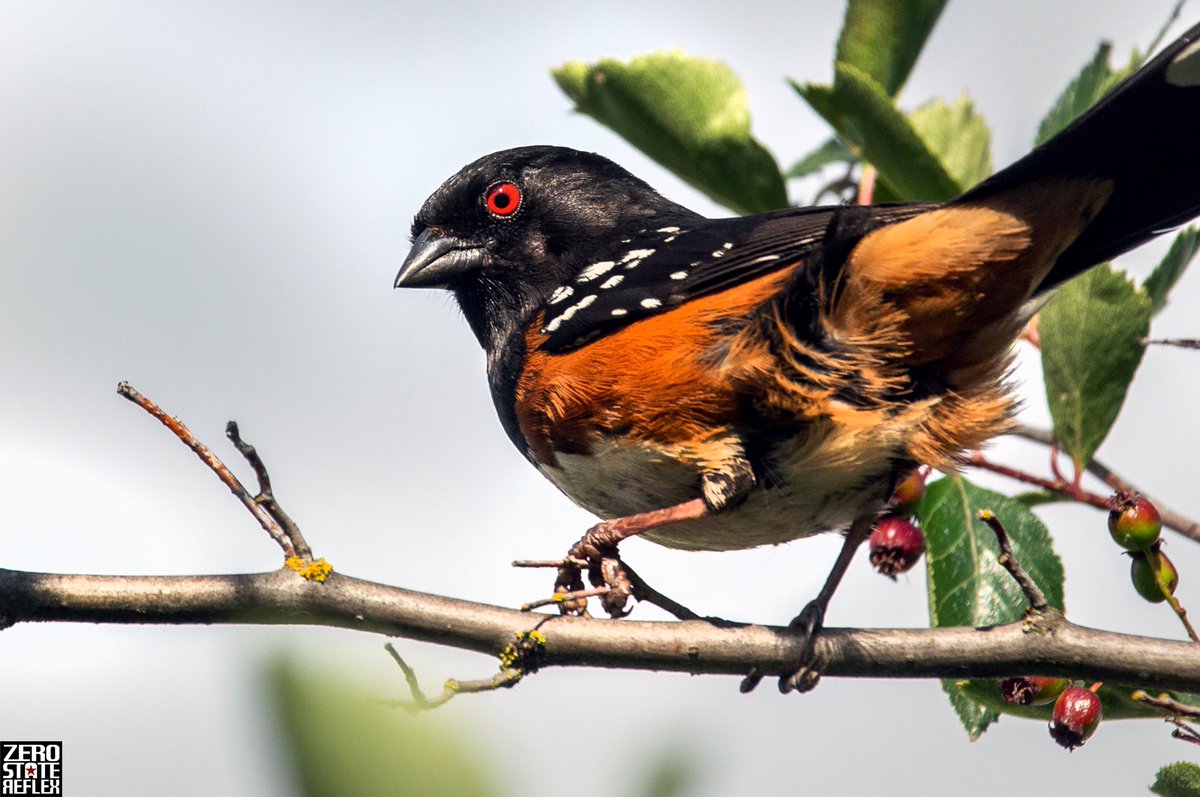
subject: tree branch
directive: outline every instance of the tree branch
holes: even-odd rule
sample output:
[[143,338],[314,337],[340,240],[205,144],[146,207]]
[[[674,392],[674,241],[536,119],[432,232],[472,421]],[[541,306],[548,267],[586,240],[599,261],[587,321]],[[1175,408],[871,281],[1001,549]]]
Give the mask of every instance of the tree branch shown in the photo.
[[[81,622],[115,624],[235,624],[322,625],[414,639],[497,655],[519,634],[538,629],[546,638],[544,666],[582,666],[743,676],[752,670],[775,677],[793,669],[804,640],[786,628],[691,621],[678,622],[612,621],[534,614],[406,590],[333,573],[324,584],[308,581],[287,570],[256,574],[215,576],[129,576],[59,575],[0,569],[0,618],[5,626],[23,622]],[[1191,643],[1112,633],[1075,625],[1064,619],[1036,632],[1024,630],[1021,622],[995,628],[963,628],[863,630],[824,629],[816,640],[817,655],[826,663],[825,674],[832,677],[987,678],[1032,673],[1118,682],[1156,690],[1200,691],[1200,659]]]
[[[1164,506],[1162,502],[1140,490],[1099,460],[1094,458],[1086,465],[1085,470],[1100,479],[1115,491],[1135,492],[1144,495],[1155,504],[1164,525],[1200,543],[1200,523]],[[999,470],[993,464],[989,469],[1018,480],[1033,484],[1052,492],[1058,492],[1076,500],[1102,508],[1104,507],[1089,499],[1092,495],[1080,490],[1064,480],[1041,480],[1016,471]],[[1019,423],[1012,431],[1013,435],[1048,446],[1055,445],[1051,431]],[[1086,494],[1083,498],[1077,492]],[[975,461],[968,464],[979,465]]]

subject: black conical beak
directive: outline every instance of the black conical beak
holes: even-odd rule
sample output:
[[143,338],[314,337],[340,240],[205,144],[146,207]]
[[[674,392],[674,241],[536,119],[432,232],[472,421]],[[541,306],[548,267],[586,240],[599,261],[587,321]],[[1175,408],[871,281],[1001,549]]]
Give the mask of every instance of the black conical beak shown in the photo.
[[413,242],[413,246],[401,267],[394,283],[394,287],[447,288],[455,278],[476,270],[483,266],[484,248],[452,236],[439,235],[432,229],[425,229]]

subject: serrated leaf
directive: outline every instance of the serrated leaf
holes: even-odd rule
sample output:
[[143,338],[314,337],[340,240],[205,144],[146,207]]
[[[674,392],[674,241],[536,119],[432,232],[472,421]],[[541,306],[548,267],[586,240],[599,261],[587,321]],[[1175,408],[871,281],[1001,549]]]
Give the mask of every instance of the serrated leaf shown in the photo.
[[1135,54],[1127,66],[1119,69],[1113,69],[1109,64],[1111,43],[1102,42],[1092,60],[1087,63],[1059,97],[1039,125],[1036,140],[1037,145],[1044,143],[1059,132],[1077,117],[1086,111],[1139,65],[1141,58]]
[[786,178],[793,179],[807,176],[818,171],[828,165],[836,163],[849,163],[857,160],[856,155],[837,138],[830,138],[816,149],[794,163],[785,174]]
[[991,174],[990,132],[983,118],[978,114],[969,98],[964,94],[951,105],[940,99],[933,100],[908,114],[912,125],[957,185],[963,190],[975,185]]
[[1179,232],[1167,253],[1141,286],[1150,297],[1152,314],[1157,314],[1165,307],[1169,293],[1200,249],[1200,230],[1194,225],[1190,225]]
[[849,0],[841,33],[837,45],[835,59],[854,66],[877,82],[890,97],[896,95],[906,80],[925,42],[946,4],[946,0]]
[[1018,585],[998,561],[999,548],[993,531],[975,516],[982,508],[992,511],[1004,526],[1012,544],[1016,558],[1044,592],[1049,603],[1059,609],[1063,607],[1063,572],[1061,562],[1053,550],[1051,537],[1039,518],[1020,503],[1000,494],[978,487],[960,476],[948,476],[929,485],[917,515],[926,540],[927,577],[931,623],[934,627],[951,626],[989,626],[1012,622],[1023,616],[1028,604]]
[[[1045,594],[1051,605],[1063,609],[1063,574],[1061,562],[1053,550],[1050,536],[1040,520],[1020,503],[979,487],[958,476],[948,476],[929,485],[917,513],[926,542],[927,582],[932,626],[991,626],[1015,621],[1022,616],[1028,604],[1018,585],[998,562],[999,546],[991,529],[976,517],[980,509],[990,509],[1005,527],[1016,557]],[[971,681],[943,680],[943,687],[972,741],[977,738],[1000,714],[974,693]]]
[[[267,684],[279,709],[280,725],[293,755],[291,770],[297,772],[308,797],[374,797],[382,794],[416,797],[445,794],[466,797],[489,797],[495,793],[480,773],[477,751],[472,751],[441,718],[425,714],[414,716],[384,705],[351,680],[326,672],[318,672],[284,661],[273,666],[267,676]],[[396,684],[403,683],[397,673]]]
[[1158,770],[1155,782],[1150,788],[1151,792],[1162,797],[1200,797],[1200,766],[1193,763],[1180,761],[1164,766]]
[[788,206],[783,178],[774,157],[751,136],[749,107],[741,81],[726,65],[715,60],[694,58],[676,51],[636,57],[627,63],[610,58],[590,65],[572,61],[553,71],[553,77],[579,110],[606,125],[653,159],[714,200],[740,213],[755,213]]
[[1039,322],[1044,380],[1056,438],[1080,468],[1086,466],[1109,431],[1120,410],[1131,381],[1143,355],[1153,304],[1145,291],[1137,289],[1127,277],[1105,264],[1064,285],[1042,311]]
[[835,87],[791,82],[792,86],[809,105],[831,125],[844,142],[878,170],[879,179],[887,184],[893,195],[905,200],[946,200],[961,193],[961,186],[952,178],[909,120],[895,105],[892,99],[873,78],[852,65],[840,62],[835,64]]
[[942,679],[943,690],[947,693],[950,703],[967,733],[971,741],[976,741],[1000,716],[998,712],[973,698],[966,689],[967,682],[948,679]]

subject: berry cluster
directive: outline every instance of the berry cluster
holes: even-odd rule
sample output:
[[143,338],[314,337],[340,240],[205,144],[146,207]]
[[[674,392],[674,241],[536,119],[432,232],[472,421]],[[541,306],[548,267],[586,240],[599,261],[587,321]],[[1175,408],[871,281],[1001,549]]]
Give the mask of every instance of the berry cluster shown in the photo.
[[1097,728],[1102,716],[1102,703],[1096,692],[1101,684],[1096,684],[1091,689],[1073,685],[1068,679],[1030,676],[1004,679],[1000,685],[1001,695],[1009,703],[1025,706],[1054,703],[1049,728],[1050,735],[1059,745],[1071,750],[1084,744]]
[[1109,531],[1114,540],[1126,550],[1131,559],[1131,580],[1136,591],[1147,601],[1158,603],[1166,600],[1167,596],[1173,594],[1178,584],[1178,572],[1169,558],[1161,552],[1160,534],[1162,525],[1158,510],[1151,502],[1136,494],[1119,492],[1109,501],[1110,513],[1108,519]]

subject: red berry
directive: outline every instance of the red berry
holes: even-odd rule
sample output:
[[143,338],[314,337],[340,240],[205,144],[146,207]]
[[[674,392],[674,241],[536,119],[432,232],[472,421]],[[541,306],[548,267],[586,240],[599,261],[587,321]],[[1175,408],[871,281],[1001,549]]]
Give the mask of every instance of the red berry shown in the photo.
[[1110,510],[1108,521],[1110,533],[1115,541],[1129,551],[1142,551],[1152,546],[1159,538],[1162,524],[1160,516],[1155,506],[1143,497],[1125,493],[1119,493],[1109,502]]
[[1070,684],[1069,679],[1029,676],[1004,679],[1000,684],[1001,695],[1007,702],[1019,705],[1044,705],[1055,701]]
[[[1166,600],[1157,580],[1154,566],[1151,562],[1151,557],[1145,552],[1135,552],[1130,554],[1132,558],[1130,578],[1136,591],[1146,600],[1153,603],[1160,603]],[[1178,585],[1179,579],[1177,570],[1171,561],[1166,555],[1156,551],[1155,556],[1162,570],[1163,580],[1167,586],[1169,592],[1173,595]]]
[[892,577],[897,573],[909,570],[916,564],[926,547],[922,533],[909,520],[895,516],[889,516],[880,521],[873,531],[869,540],[870,560],[875,569],[882,574]]
[[1060,695],[1055,703],[1049,727],[1050,734],[1057,744],[1069,750],[1082,746],[1095,731],[1102,717],[1102,705],[1098,695],[1085,688],[1072,685]]
[[899,515],[911,515],[915,513],[917,506],[925,494],[925,476],[919,468],[911,472],[908,476],[896,486],[891,499],[895,513]]

